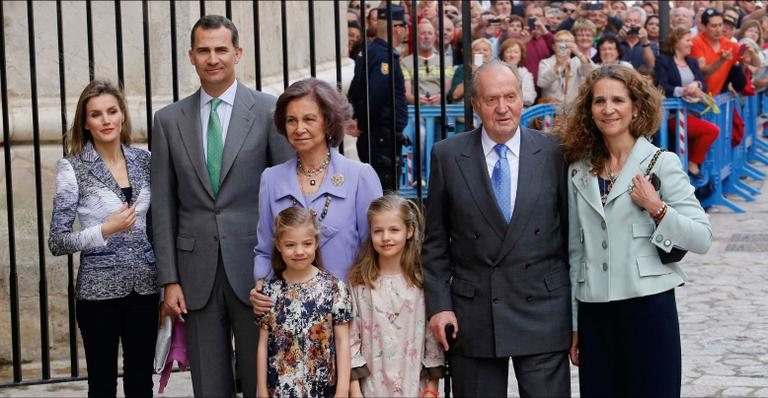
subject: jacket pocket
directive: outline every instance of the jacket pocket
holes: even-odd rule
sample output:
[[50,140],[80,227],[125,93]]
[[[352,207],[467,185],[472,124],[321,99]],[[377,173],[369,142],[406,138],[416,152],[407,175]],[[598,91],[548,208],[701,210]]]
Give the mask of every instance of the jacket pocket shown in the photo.
[[338,229],[334,228],[334,227],[323,224],[321,227],[321,235],[320,246],[322,247],[328,242],[338,233]]
[[451,285],[451,292],[456,295],[467,298],[473,298],[475,294],[475,287],[470,283],[461,279],[454,278]]
[[553,291],[570,284],[569,277],[568,273],[564,270],[558,270],[556,271],[545,275],[545,284],[549,292]]
[[649,237],[653,235],[654,229],[654,225],[650,223],[636,223],[632,225],[633,237],[637,238],[642,237]]
[[577,283],[581,283],[585,282],[585,280],[587,272],[587,263],[585,262],[581,262],[577,273]]
[[673,272],[672,269],[666,266],[660,262],[658,255],[651,256],[645,256],[637,257],[637,265],[640,278],[641,277],[655,276],[659,276],[669,274]]
[[81,267],[86,268],[107,268],[115,266],[117,263],[117,254],[113,251],[105,251],[101,252],[82,253],[81,257]]
[[194,250],[196,240],[193,238],[189,238],[185,237],[177,236],[176,241],[176,245],[178,250],[185,251],[190,251],[190,252]]
[[152,248],[149,248],[144,251],[144,255],[146,262],[152,264],[156,263],[156,259],[154,251]]

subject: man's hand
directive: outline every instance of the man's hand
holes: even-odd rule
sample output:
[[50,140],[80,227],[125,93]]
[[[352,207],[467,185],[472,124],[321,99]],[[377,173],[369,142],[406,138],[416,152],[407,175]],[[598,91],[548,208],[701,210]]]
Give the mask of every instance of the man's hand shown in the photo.
[[183,291],[181,285],[178,283],[171,283],[164,286],[164,298],[161,313],[169,315],[175,318],[182,314],[187,314],[187,310]]
[[358,121],[353,119],[351,124],[350,122],[345,129],[345,134],[348,135],[355,137],[359,137],[361,133],[361,131],[358,126],[357,122]]
[[572,341],[571,346],[569,350],[569,355],[570,359],[574,366],[579,366],[579,360],[578,337],[578,331],[572,331]]
[[435,314],[430,318],[429,323],[430,329],[437,340],[442,346],[445,351],[449,350],[449,347],[445,333],[445,326],[451,323],[454,327],[454,332],[452,338],[457,338],[459,329],[457,319],[453,311],[442,311]]
[[733,55],[733,53],[731,49],[727,49],[729,50],[724,50],[720,52],[719,56],[722,61],[726,61],[732,59]]
[[263,286],[264,281],[260,278],[256,283],[255,287],[250,291],[249,298],[255,315],[260,316],[269,311],[272,307],[273,303],[270,297],[261,293]]

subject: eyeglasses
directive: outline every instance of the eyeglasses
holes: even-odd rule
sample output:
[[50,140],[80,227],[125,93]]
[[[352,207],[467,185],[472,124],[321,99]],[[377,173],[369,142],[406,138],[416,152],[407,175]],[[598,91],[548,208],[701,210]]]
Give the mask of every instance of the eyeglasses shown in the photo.
[[560,11],[568,14],[572,14],[577,11],[575,10],[577,9],[564,8],[560,8]]
[[399,24],[393,24],[392,26],[395,28],[399,27],[403,27],[404,29],[405,25],[401,23],[397,23]]

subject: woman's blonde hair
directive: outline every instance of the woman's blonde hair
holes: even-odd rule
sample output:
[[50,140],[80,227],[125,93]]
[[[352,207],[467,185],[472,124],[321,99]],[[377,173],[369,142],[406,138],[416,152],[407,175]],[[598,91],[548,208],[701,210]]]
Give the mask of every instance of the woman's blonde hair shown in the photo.
[[[373,201],[370,205],[367,212],[367,218],[370,225],[375,216],[387,212],[396,212],[407,228],[413,230],[412,236],[406,240],[401,259],[401,263],[406,281],[411,285],[422,289],[421,259],[420,254],[423,237],[423,215],[418,205],[395,194],[388,194]],[[356,260],[349,273],[349,282],[351,286],[362,285],[375,289],[375,283],[379,276],[378,255],[373,245],[370,233],[368,237],[360,249]]]
[[105,94],[109,94],[116,98],[118,105],[123,116],[121,128],[120,139],[121,144],[130,145],[131,141],[131,132],[132,128],[125,98],[121,90],[110,82],[105,80],[92,80],[83,90],[80,96],[77,104],[72,128],[65,135],[64,140],[65,154],[69,156],[81,153],[85,146],[86,142],[93,140],[91,133],[86,129],[87,107],[88,102],[93,98]]
[[271,258],[271,263],[274,273],[277,277],[282,278],[282,274],[286,270],[287,266],[278,248],[278,243],[282,235],[287,229],[308,226],[312,227],[314,237],[316,241],[315,259],[313,263],[318,269],[324,269],[321,257],[320,244],[320,236],[321,228],[314,215],[311,211],[297,206],[293,206],[282,210],[276,217],[274,221],[274,246]]
[[584,159],[590,164],[592,173],[598,174],[603,168],[609,155],[602,134],[595,124],[592,111],[593,89],[596,82],[603,79],[612,79],[622,82],[627,89],[636,114],[632,119],[629,126],[632,137],[651,136],[658,130],[662,117],[662,104],[664,97],[662,92],[650,82],[632,68],[619,65],[604,65],[591,72],[586,80],[581,86],[571,109],[563,113],[562,120],[556,124],[556,132],[560,135],[566,159],[568,163]]

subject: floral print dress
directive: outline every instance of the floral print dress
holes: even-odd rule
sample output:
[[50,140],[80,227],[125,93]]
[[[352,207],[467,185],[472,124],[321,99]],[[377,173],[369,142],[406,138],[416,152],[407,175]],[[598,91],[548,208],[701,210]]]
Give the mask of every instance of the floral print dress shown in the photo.
[[352,299],[355,316],[350,329],[350,338],[353,369],[366,366],[370,374],[359,381],[364,397],[418,397],[426,384],[426,373],[431,377],[440,376],[444,362],[443,350],[428,328],[426,321],[425,304],[423,291],[419,288],[409,285],[404,275],[379,275],[375,290],[363,285],[352,286]]
[[314,277],[304,283],[293,283],[274,277],[263,287],[263,293],[271,297],[275,303],[270,311],[263,316],[259,324],[269,332],[267,347],[268,358],[267,383],[270,397],[324,397],[335,393],[336,376],[335,343],[333,326],[352,321],[352,305],[349,291],[346,284],[324,270],[320,270]]

